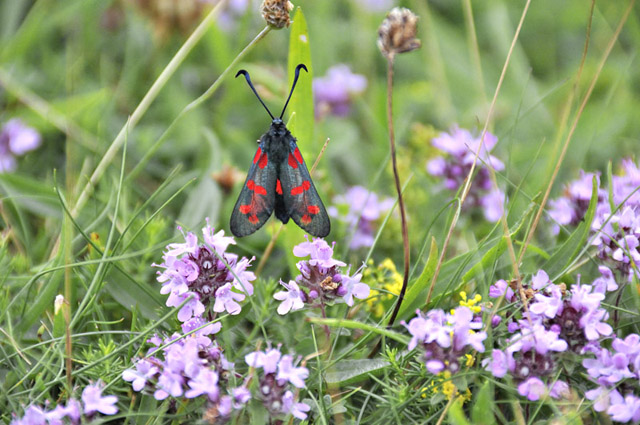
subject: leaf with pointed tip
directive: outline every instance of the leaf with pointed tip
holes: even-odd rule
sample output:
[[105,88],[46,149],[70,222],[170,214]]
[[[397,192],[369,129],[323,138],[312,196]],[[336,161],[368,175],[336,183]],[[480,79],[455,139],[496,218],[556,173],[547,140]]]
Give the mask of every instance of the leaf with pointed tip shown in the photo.
[[292,134],[297,138],[297,142],[302,152],[310,152],[314,142],[314,123],[315,125],[313,94],[312,87],[313,71],[307,23],[301,8],[299,6],[295,12],[291,26],[288,63],[289,77],[289,88],[293,82],[295,69],[298,64],[304,64],[309,73],[302,72],[286,112],[292,118],[288,120],[283,117],[283,120],[288,121],[288,127]]

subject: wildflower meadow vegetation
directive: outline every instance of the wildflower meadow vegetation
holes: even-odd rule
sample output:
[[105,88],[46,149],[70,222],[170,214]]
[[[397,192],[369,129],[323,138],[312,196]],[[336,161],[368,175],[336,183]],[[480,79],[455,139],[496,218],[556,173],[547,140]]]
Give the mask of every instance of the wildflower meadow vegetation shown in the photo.
[[17,425],[113,423],[134,424],[546,424],[640,423],[640,13],[635,1],[427,0],[9,0],[0,6],[0,422]]

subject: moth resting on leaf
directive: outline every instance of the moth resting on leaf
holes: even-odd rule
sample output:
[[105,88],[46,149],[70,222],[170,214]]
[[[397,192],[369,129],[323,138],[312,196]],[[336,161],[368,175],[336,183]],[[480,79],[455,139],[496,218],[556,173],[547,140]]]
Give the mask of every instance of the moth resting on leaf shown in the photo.
[[308,70],[304,64],[299,64],[296,68],[292,87],[280,117],[275,118],[257,93],[246,70],[240,70],[235,76],[244,75],[249,86],[272,119],[270,128],[259,140],[259,145],[246,179],[232,213],[230,221],[230,230],[237,238],[250,235],[263,226],[274,211],[276,218],[286,224],[290,218],[305,231],[316,237],[326,237],[330,231],[330,221],[325,208],[316,190],[296,142],[295,138],[286,127],[282,119],[300,74],[300,69]]

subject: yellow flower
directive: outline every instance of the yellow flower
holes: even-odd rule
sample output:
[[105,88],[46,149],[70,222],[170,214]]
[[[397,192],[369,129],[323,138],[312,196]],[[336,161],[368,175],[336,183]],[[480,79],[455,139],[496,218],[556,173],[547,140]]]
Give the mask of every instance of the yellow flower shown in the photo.
[[472,312],[476,314],[481,312],[481,306],[477,304],[481,303],[482,298],[480,294],[476,294],[472,299],[468,299],[465,291],[460,291],[460,297],[461,299],[459,303],[460,306],[464,306],[469,308]]
[[[402,287],[402,276],[398,273],[395,265],[391,259],[387,258],[380,263],[376,268],[372,267],[365,269],[362,280],[368,282],[371,288],[370,295],[366,302],[368,310],[376,317],[380,317],[384,314],[385,310],[391,306],[391,301],[395,299],[395,296],[399,294]],[[374,265],[371,259],[367,264]]]
[[466,360],[465,365],[468,367],[474,366],[473,365],[475,361],[475,358],[471,355],[469,354],[465,354]]

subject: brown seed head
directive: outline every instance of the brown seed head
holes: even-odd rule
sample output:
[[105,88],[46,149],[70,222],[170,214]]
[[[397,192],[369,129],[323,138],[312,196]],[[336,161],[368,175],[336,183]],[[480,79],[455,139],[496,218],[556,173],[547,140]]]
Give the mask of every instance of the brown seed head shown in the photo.
[[237,168],[233,167],[228,164],[224,164],[222,170],[212,173],[211,177],[219,184],[224,193],[228,195],[232,190],[236,182],[242,180],[247,175],[243,175]]
[[385,57],[392,59],[398,53],[405,53],[416,49],[421,46],[420,40],[416,38],[417,26],[418,17],[409,9],[396,7],[389,12],[379,28],[378,33],[378,46]]
[[263,0],[261,7],[261,12],[268,25],[276,29],[280,29],[289,26],[290,22],[290,12],[293,8],[293,4],[288,0]]
[[321,288],[325,291],[332,291],[338,288],[338,283],[333,281],[331,276],[329,276],[323,280],[320,284]]

